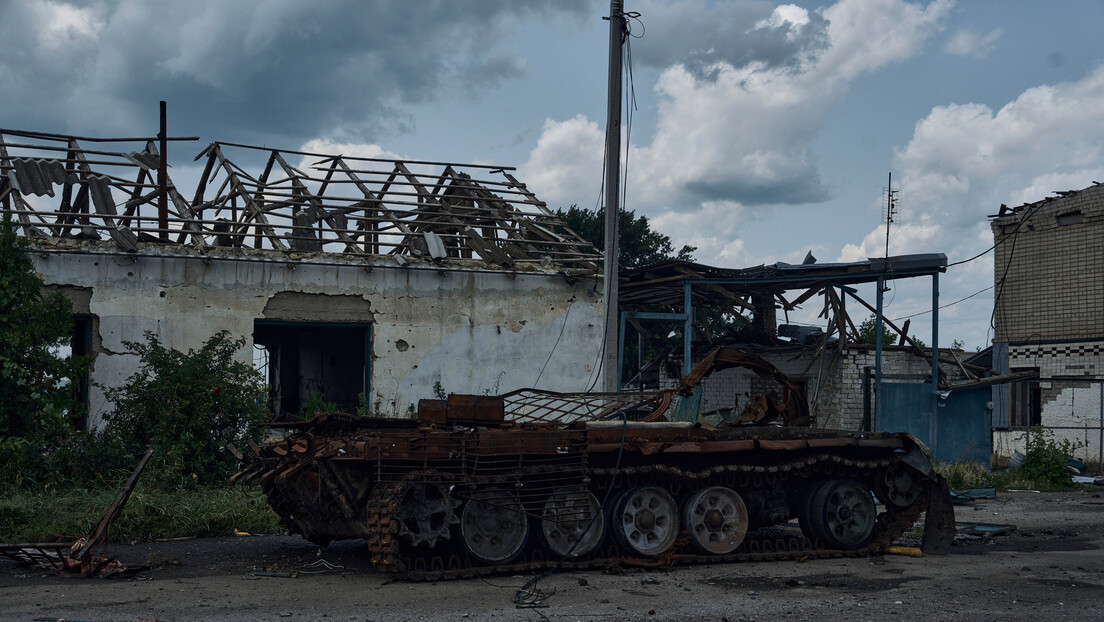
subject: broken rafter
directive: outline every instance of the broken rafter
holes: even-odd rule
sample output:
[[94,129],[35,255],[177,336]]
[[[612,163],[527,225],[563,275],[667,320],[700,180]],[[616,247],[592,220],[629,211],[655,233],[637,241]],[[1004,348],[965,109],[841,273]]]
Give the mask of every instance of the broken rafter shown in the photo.
[[231,162],[225,158],[217,144],[212,151],[210,157],[217,158],[219,164],[225,172],[234,195],[240,195],[245,202],[248,212],[248,216],[253,218],[255,222],[260,223],[257,227],[258,231],[258,243],[260,234],[263,232],[276,250],[287,250],[287,246],[278,237],[266,218],[264,210],[261,205],[244,186],[239,175],[256,182],[243,171]]

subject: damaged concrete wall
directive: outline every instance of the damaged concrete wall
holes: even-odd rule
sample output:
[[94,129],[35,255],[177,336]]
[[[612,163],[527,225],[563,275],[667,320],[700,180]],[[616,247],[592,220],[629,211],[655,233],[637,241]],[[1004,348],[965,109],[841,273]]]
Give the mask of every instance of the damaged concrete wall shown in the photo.
[[[1096,380],[1075,381],[1071,380],[1043,380],[1038,383],[1041,394],[1041,416],[1042,426],[1050,430],[1055,441],[1068,441],[1075,447],[1074,455],[1089,465],[1093,470],[1104,469],[1104,456],[1101,452],[1102,423],[1104,396],[1104,381]],[[1011,456],[1014,451],[1026,452],[1026,434],[1022,431],[999,430],[994,432],[994,453],[1001,456]]]
[[242,361],[252,362],[252,338],[257,320],[318,323],[357,323],[371,326],[369,402],[378,403],[385,414],[403,414],[421,398],[432,397],[436,385],[446,392],[500,392],[533,385],[540,375],[540,388],[576,392],[588,387],[602,335],[602,304],[592,282],[570,282],[552,271],[491,272],[478,262],[456,262],[444,265],[412,260],[401,266],[390,258],[346,262],[320,256],[289,260],[283,253],[244,254],[229,250],[190,255],[188,248],[152,248],[135,255],[112,252],[109,246],[88,242],[78,251],[34,253],[36,270],[48,284],[87,298],[87,313],[94,318],[89,426],[97,426],[110,408],[99,385],[118,386],[135,370],[136,357],[127,353],[125,341],[142,341],[144,331],[152,331],[168,347],[184,350],[197,347],[220,330],[247,337],[249,346],[238,355]]

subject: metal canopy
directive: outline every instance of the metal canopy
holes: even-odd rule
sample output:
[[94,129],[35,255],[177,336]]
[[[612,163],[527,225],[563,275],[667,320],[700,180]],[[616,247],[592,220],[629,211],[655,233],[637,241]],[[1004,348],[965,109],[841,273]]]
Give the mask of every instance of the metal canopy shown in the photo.
[[[886,281],[923,276],[932,277],[932,400],[938,396],[938,275],[947,269],[947,255],[939,253],[905,255],[857,262],[795,265],[783,263],[740,269],[726,269],[686,261],[674,260],[630,271],[622,275],[620,306],[621,323],[618,363],[619,377],[624,354],[626,324],[633,319],[665,319],[683,322],[683,374],[689,374],[692,368],[692,345],[695,305],[717,305],[755,308],[753,296],[775,298],[784,308],[791,309],[818,292],[830,288],[850,289],[849,285],[876,283],[875,325],[876,331],[876,385],[880,396],[882,387],[883,297]],[[640,311],[643,306],[681,307],[681,312]],[[791,303],[783,295],[787,290],[806,290]],[[882,400],[878,399],[878,411],[882,409]]]
[[[720,268],[686,261],[674,260],[625,272],[621,276],[621,305],[622,309],[646,305],[679,305],[684,302],[686,282],[692,285],[718,285],[729,293],[742,297],[752,294],[780,294],[788,290],[818,287],[874,283],[881,279],[889,280],[930,275],[947,270],[947,255],[940,253],[899,255],[886,259],[878,258],[857,262],[795,265],[782,263],[739,269]],[[706,304],[730,304],[731,298],[715,288],[692,287],[692,301],[695,305]]]

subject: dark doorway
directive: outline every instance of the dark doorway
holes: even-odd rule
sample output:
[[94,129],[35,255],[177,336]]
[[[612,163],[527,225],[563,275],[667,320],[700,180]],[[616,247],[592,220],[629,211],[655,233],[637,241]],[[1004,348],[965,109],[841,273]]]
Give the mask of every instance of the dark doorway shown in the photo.
[[267,378],[269,385],[271,403],[277,420],[303,413],[309,403],[324,403],[346,412],[355,412],[361,395],[367,395],[369,390],[370,325],[296,323],[265,321],[255,321],[254,343],[267,351]]
[[[76,409],[69,413],[69,422],[73,430],[85,430],[87,425],[89,398],[89,370],[85,368],[79,379],[73,386],[72,400],[78,405]],[[73,330],[70,344],[72,357],[90,357],[92,353],[93,316],[75,315],[73,319]]]

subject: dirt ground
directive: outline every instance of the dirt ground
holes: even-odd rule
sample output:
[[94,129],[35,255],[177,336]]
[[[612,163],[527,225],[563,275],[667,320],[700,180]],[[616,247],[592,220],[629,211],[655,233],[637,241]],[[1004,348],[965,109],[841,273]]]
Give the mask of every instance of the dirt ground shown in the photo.
[[[0,558],[0,619],[101,622],[271,620],[354,621],[484,620],[507,621],[675,620],[682,621],[808,620],[857,622],[863,620],[1099,620],[1104,610],[1104,492],[1059,493],[1001,492],[996,498],[956,507],[958,522],[1016,524],[1016,532],[987,538],[958,536],[949,556],[917,558],[893,555],[853,559],[687,566],[658,571],[629,570],[621,574],[575,572],[551,575],[537,585],[547,596],[543,608],[516,608],[515,593],[530,576],[499,576],[488,579],[426,583],[393,582],[371,568],[361,541],[338,543],[322,550],[297,537],[281,536],[212,538],[109,546],[108,553],[128,563],[153,565],[152,569],[124,579],[65,579]],[[256,571],[298,572],[294,578],[255,576]]]

